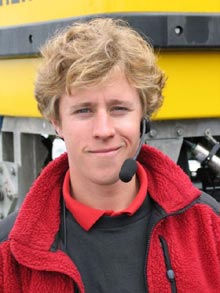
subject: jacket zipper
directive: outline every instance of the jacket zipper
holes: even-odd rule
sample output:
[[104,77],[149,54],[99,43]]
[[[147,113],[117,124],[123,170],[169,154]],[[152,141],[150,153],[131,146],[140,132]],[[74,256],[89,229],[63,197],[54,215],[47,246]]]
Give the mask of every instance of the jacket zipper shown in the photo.
[[176,293],[177,291],[176,285],[175,274],[172,268],[172,266],[169,253],[168,246],[166,240],[161,236],[159,236],[159,238],[161,245],[164,257],[166,268],[167,271],[166,272],[167,277],[171,285],[171,291],[172,293]]
[[[161,236],[159,236],[159,239],[163,250],[166,268],[167,268],[167,277],[171,284],[171,291],[172,293],[176,293],[177,291],[175,277],[174,273],[171,266],[171,263],[168,251],[168,247],[166,242],[164,238]],[[146,270],[147,266],[147,258],[148,256],[150,243],[152,234],[155,227],[160,221],[173,215],[160,215],[160,216],[157,214],[158,219],[151,224],[149,230],[149,235],[148,239],[146,255],[145,260],[145,270],[144,268],[145,274],[145,280],[146,292],[149,293],[149,291],[147,281],[147,274]],[[174,278],[174,283],[173,280],[173,276]],[[175,215],[177,214],[172,214]]]

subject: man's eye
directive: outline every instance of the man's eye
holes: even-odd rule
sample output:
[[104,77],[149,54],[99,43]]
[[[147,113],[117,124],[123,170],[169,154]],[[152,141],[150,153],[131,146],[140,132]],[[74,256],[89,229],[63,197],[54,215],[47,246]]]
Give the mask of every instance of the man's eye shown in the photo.
[[76,109],[75,114],[82,114],[91,113],[91,109],[89,108],[82,108],[77,110]]
[[120,106],[116,106],[112,108],[112,111],[118,112],[117,111],[121,112],[125,112],[130,110],[126,107]]

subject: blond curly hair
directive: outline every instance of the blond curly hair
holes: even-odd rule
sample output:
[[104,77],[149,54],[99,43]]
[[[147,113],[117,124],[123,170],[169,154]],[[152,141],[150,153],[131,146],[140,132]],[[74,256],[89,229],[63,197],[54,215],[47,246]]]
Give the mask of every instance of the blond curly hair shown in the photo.
[[55,119],[59,121],[59,99],[65,92],[70,93],[72,88],[76,89],[83,88],[102,83],[107,82],[110,75],[115,68],[119,68],[125,75],[129,83],[137,89],[142,103],[144,115],[150,117],[162,104],[163,99],[162,92],[165,82],[165,78],[164,74],[157,66],[156,57],[150,44],[139,34],[134,30],[123,20],[108,18],[97,18],[86,22],[78,23],[73,23],[72,25],[57,33],[50,39],[46,43],[41,49],[42,61],[38,71],[35,83],[35,95],[38,105],[39,110],[46,119]]

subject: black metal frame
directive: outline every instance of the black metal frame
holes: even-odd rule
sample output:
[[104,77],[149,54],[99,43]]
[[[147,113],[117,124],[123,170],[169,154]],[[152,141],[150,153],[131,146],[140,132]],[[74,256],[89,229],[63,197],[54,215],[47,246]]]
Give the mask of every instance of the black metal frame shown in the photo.
[[0,58],[17,57],[31,57],[39,54],[39,49],[46,40],[49,37],[56,31],[76,21],[84,21],[96,17],[108,17],[125,19],[132,26],[150,41],[150,42],[155,48],[168,49],[191,49],[220,50],[220,13],[147,13],[114,13],[110,14],[102,14],[76,17],[54,21],[50,21],[25,25],[6,27],[0,28]]

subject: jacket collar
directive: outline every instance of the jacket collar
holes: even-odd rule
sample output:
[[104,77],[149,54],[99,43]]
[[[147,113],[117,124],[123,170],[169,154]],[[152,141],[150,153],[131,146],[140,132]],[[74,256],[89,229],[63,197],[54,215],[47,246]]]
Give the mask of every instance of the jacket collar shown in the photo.
[[201,191],[196,188],[192,183],[189,178],[180,167],[173,162],[168,156],[164,154],[160,151],[150,146],[144,145],[140,154],[138,158],[139,162],[144,166],[147,176],[148,180],[148,191],[153,200],[160,206],[162,207],[167,214],[176,212],[184,208],[201,195]]

